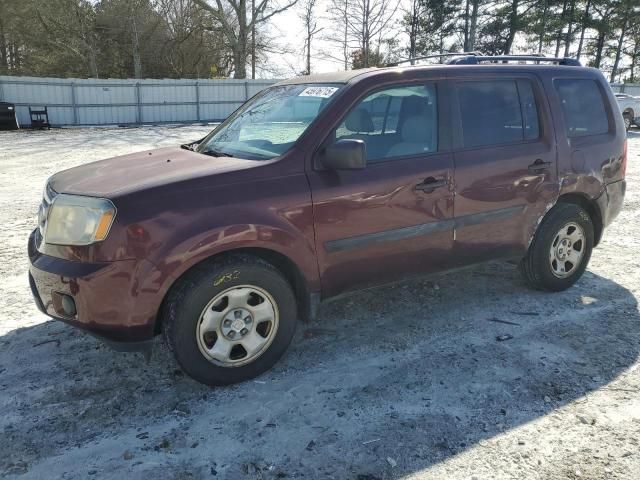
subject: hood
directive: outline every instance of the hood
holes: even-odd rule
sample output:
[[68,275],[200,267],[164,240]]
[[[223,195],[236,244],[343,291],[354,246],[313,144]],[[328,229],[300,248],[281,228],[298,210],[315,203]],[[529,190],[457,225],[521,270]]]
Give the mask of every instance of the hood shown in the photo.
[[78,166],[58,173],[51,177],[50,186],[58,193],[80,194],[107,198],[190,179],[254,167],[264,162],[226,157],[213,157],[177,147],[170,147],[110,158]]

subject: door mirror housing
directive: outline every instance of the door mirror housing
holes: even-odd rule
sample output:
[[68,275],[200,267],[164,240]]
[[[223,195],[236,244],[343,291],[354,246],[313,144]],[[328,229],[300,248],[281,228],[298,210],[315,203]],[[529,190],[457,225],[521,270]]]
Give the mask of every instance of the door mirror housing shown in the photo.
[[366,168],[366,146],[363,140],[355,139],[342,139],[326,147],[324,154],[321,159],[321,163],[324,168],[331,170],[354,170]]

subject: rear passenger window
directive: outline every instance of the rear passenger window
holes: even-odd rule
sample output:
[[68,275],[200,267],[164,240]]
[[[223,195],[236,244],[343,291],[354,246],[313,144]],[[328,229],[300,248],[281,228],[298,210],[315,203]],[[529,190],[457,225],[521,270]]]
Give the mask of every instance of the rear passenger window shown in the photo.
[[609,132],[609,122],[602,94],[596,82],[589,79],[558,79],[553,82],[560,98],[566,126],[567,137],[576,137],[603,134]]
[[434,84],[426,85],[397,86],[378,91],[367,96],[352,109],[335,132],[335,139],[362,139],[366,145],[367,161],[372,162],[401,157],[437,152],[438,130],[436,88]]
[[539,138],[539,126],[538,113],[531,83],[527,80],[491,80],[493,81],[461,82],[457,86],[462,124],[464,146],[468,148],[512,143],[527,140],[533,140]]

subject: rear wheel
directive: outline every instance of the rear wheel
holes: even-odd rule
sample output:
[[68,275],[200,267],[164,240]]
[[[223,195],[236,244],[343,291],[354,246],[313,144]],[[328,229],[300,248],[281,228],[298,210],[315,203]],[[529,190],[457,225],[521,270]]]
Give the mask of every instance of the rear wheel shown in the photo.
[[291,287],[282,274],[271,265],[257,258],[245,256],[231,256],[211,262],[207,262],[188,273],[170,293],[164,309],[164,332],[167,342],[183,370],[194,379],[209,385],[222,385],[236,383],[255,377],[273,366],[286,350],[294,334],[297,313],[295,296]]
[[544,218],[537,231],[526,255],[520,265],[521,271],[528,284],[534,288],[549,291],[562,291],[574,284],[583,274],[588,264],[592,252],[594,241],[594,232],[592,220],[587,212],[581,207],[575,204],[559,203],[550,210]]
[[628,131],[631,127],[633,123],[633,119],[631,114],[629,112],[625,112],[624,114],[623,112],[623,116],[625,128]]

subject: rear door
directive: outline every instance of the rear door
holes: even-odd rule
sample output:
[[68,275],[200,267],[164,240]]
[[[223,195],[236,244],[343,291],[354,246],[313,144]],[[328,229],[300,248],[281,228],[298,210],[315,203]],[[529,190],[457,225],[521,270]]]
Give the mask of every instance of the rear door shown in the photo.
[[456,172],[455,177],[455,227],[454,254],[458,266],[495,258],[522,255],[526,250],[538,220],[555,200],[558,194],[555,138],[548,106],[540,83],[534,75],[494,76],[475,76],[464,78],[456,78],[453,84],[454,139]]
[[327,171],[316,165],[309,175],[313,199],[316,245],[324,296],[330,296],[349,289],[384,283],[409,274],[446,268],[452,246],[453,228],[453,159],[448,140],[448,114],[449,110],[443,87],[433,82],[394,85],[364,93],[332,131],[325,144],[348,137],[365,141],[367,153],[366,169],[351,171]]

